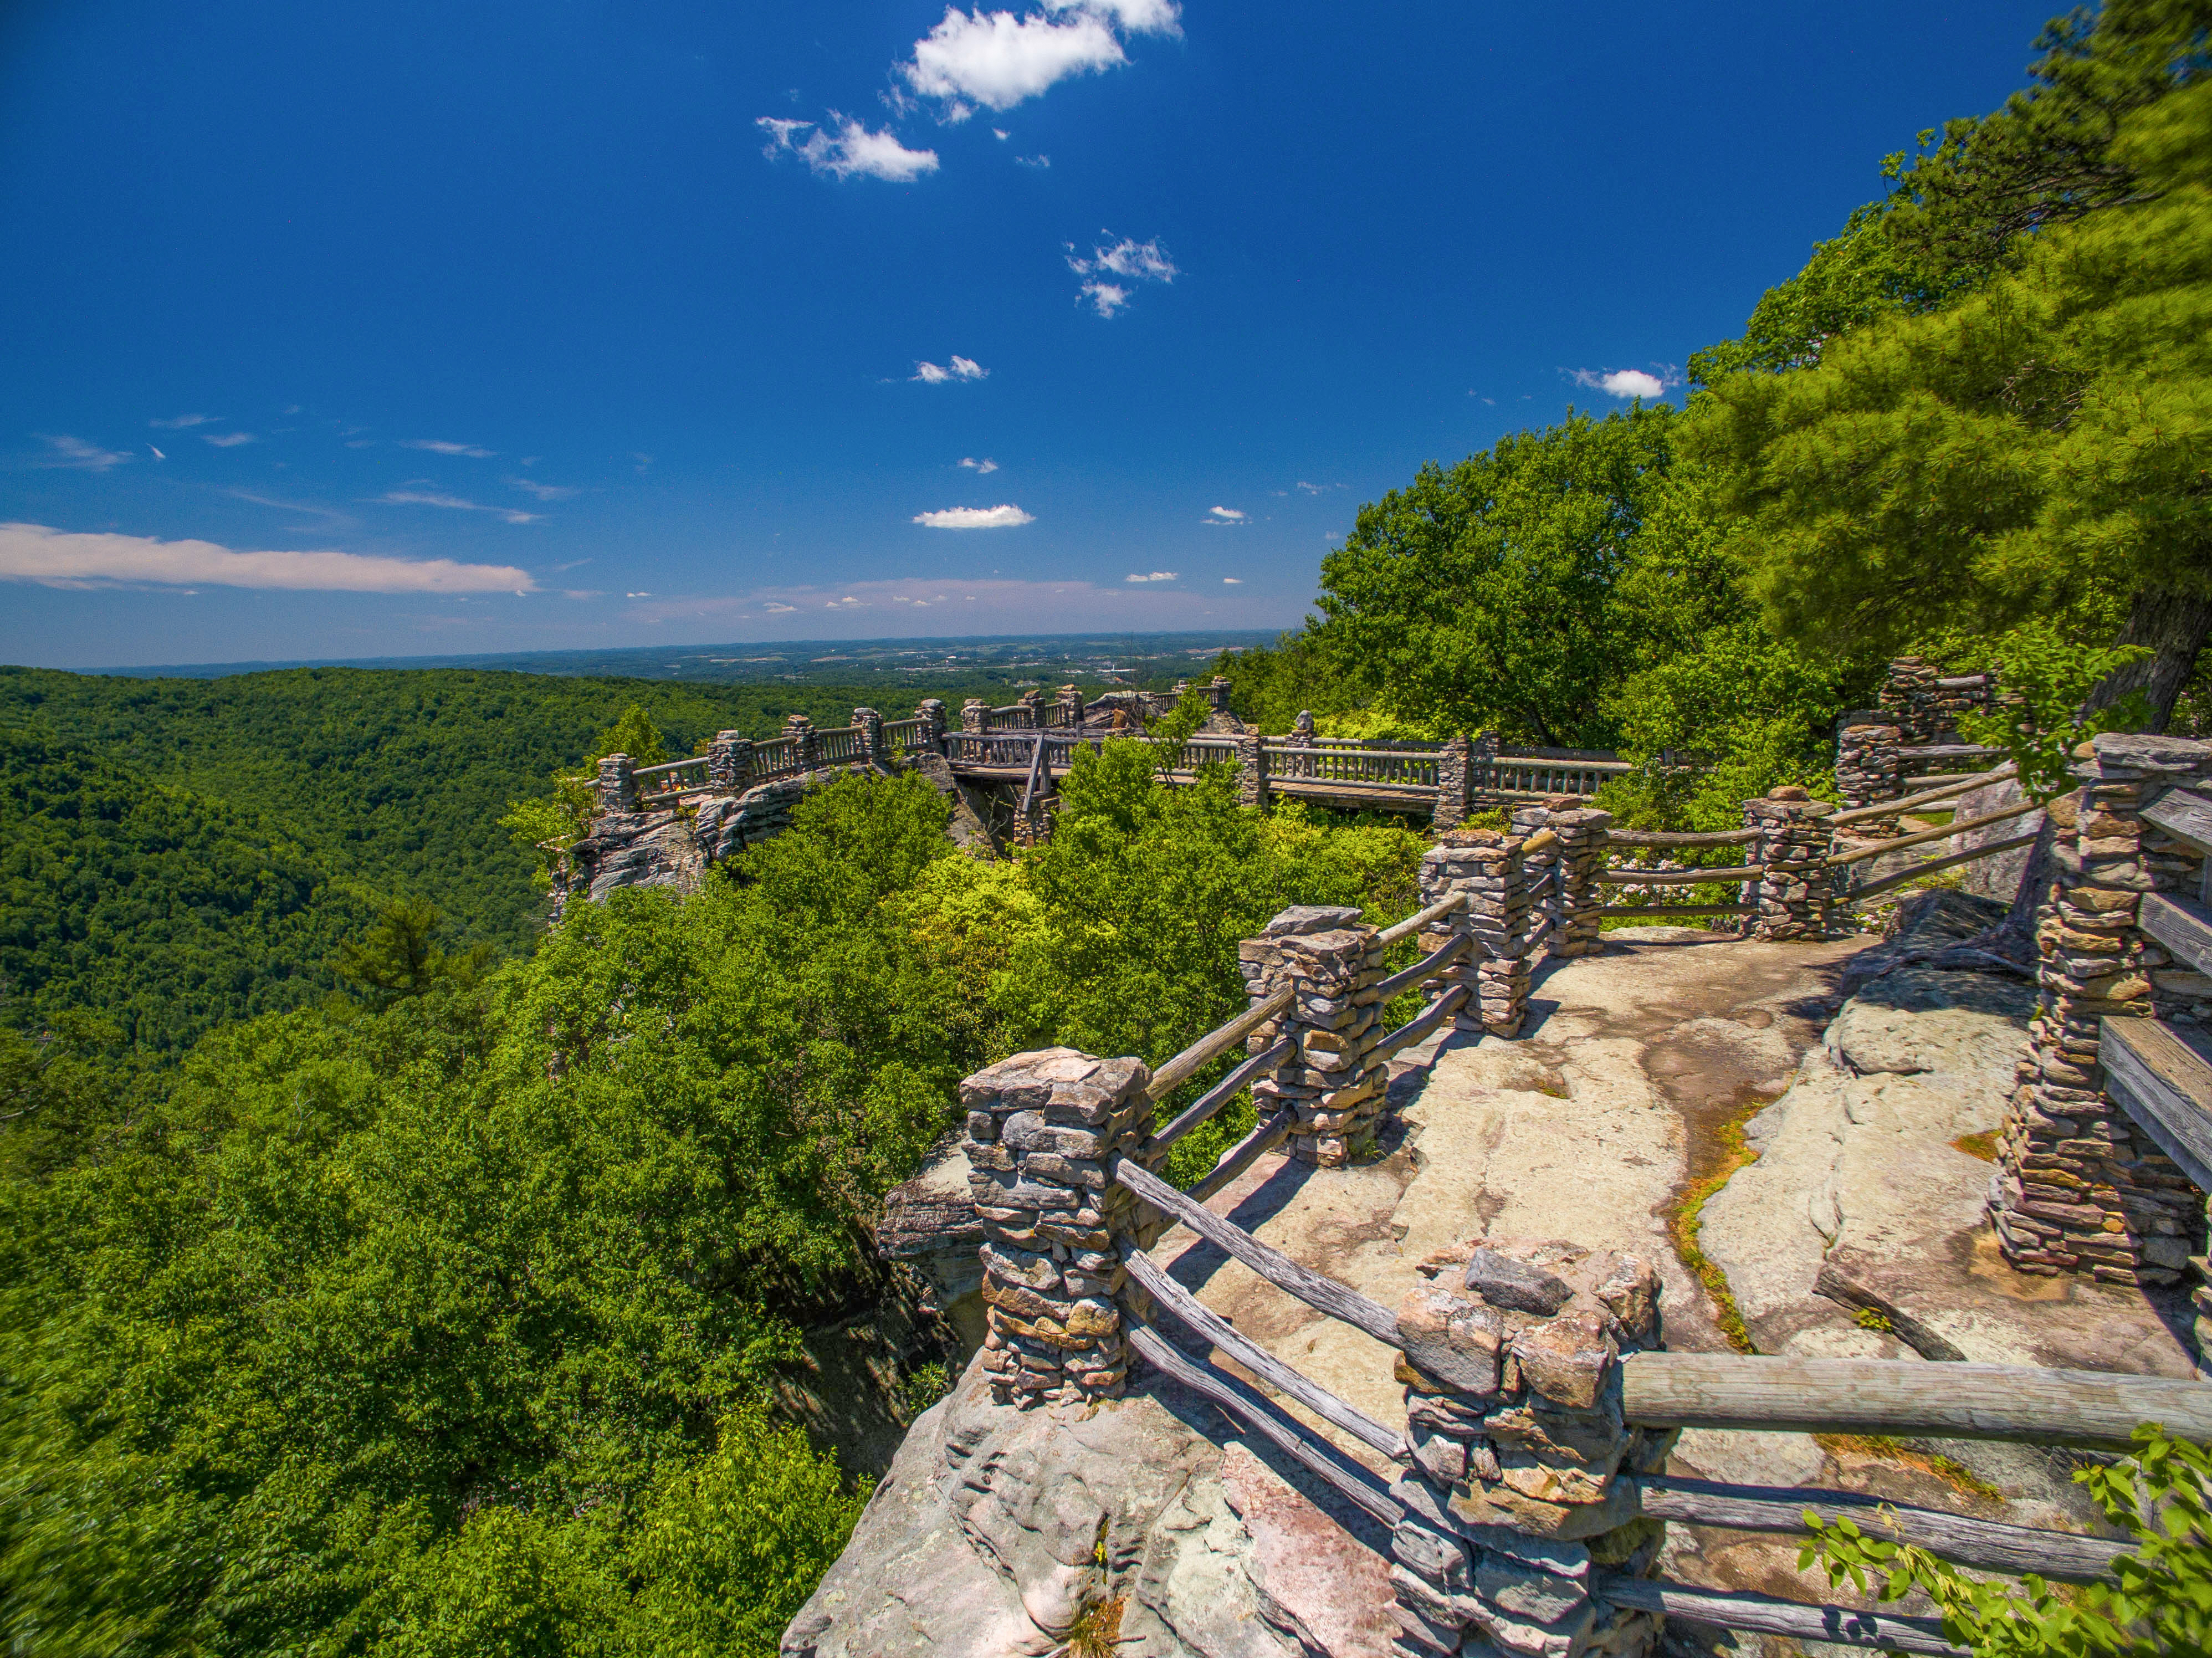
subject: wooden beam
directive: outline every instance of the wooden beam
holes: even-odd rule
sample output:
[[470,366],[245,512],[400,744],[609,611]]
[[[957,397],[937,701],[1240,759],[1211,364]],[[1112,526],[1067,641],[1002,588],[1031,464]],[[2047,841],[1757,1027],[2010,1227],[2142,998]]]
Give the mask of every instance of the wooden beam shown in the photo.
[[2132,1547],[2129,1543],[1996,1522],[1889,1501],[1871,1495],[1815,1489],[1743,1485],[1664,1476],[1648,1476],[1638,1480],[1641,1512],[1653,1518],[1747,1531],[1796,1533],[1808,1531],[1803,1515],[1809,1508],[1826,1524],[1848,1517],[1870,1537],[1917,1545],[1957,1564],[2015,1576],[2032,1572],[2053,1580],[2081,1582],[2111,1580],[2112,1559]]
[[1404,1515],[1405,1509],[1370,1472],[1348,1461],[1289,1423],[1255,1392],[1217,1369],[1189,1358],[1155,1330],[1125,1309],[1122,1314],[1131,1345],[1145,1360],[1170,1377],[1224,1410],[1305,1467],[1339,1493],[1393,1527]]
[[1238,1042],[1262,1023],[1288,1010],[1295,995],[1292,988],[1286,986],[1197,1041],[1156,1070],[1147,1090],[1148,1096],[1156,1102],[1182,1084],[1203,1066]]
[[1437,969],[1468,952],[1477,942],[1471,933],[1462,933],[1455,936],[1418,962],[1382,981],[1376,987],[1379,1003],[1387,1003],[1398,993],[1429,976]]
[[1992,770],[1909,796],[1832,814],[1826,820],[1832,828],[1889,816],[2011,777],[2014,767],[2008,762]]
[[1748,843],[1757,839],[1760,831],[1755,829],[1710,832],[1670,832],[1615,829],[1607,831],[1607,844],[1638,847],[1713,847]]
[[1403,1433],[1383,1425],[1250,1341],[1126,1239],[1118,1247],[1131,1278],[1184,1325],[1265,1382],[1344,1431],[1395,1461],[1410,1460]]
[[1652,917],[1724,914],[1750,915],[1760,913],[1758,905],[1729,904],[1693,904],[1641,906],[1627,905],[1611,905],[1601,907],[1598,913],[1602,917]]
[[1304,1267],[1176,1190],[1130,1157],[1118,1155],[1109,1161],[1107,1171],[1146,1204],[1183,1224],[1244,1264],[1264,1279],[1326,1315],[1349,1324],[1395,1349],[1400,1345],[1393,1312],[1334,1279]]
[[1468,894],[1456,890],[1432,905],[1380,932],[1377,936],[1377,943],[1386,947],[1405,938],[1412,936],[1464,907]]
[[1952,1645],[1942,1635],[1941,1621],[1856,1611],[1841,1606],[1809,1605],[1762,1594],[1693,1589],[1662,1580],[1608,1576],[1599,1580],[1597,1594],[1613,1605],[1664,1614],[1687,1622],[1876,1649],[1937,1655],[1944,1658],[1972,1658],[1967,1649]]
[[2171,788],[2142,811],[2141,817],[2202,852],[2212,853],[2212,801],[2185,789]]
[[1256,1077],[1290,1057],[1297,1049],[1296,1039],[1285,1036],[1261,1054],[1250,1057],[1145,1143],[1139,1154],[1148,1165],[1156,1166],[1167,1148],[1208,1120]]
[[2212,1065],[2171,1027],[2155,1019],[2106,1017],[2102,1020],[2099,1057],[2106,1075],[2106,1091],[2202,1191],[2212,1191]]
[[2199,973],[2212,974],[2212,917],[2199,905],[2169,893],[2147,893],[2141,900],[2137,921],[2142,931],[2171,950]]
[[1624,866],[1611,867],[1597,872],[1595,880],[1604,884],[1684,885],[1709,882],[1737,883],[1762,878],[1766,872],[1763,865],[1747,865],[1683,871],[1665,871]]
[[1469,987],[1463,984],[1450,987],[1434,999],[1419,1015],[1379,1040],[1370,1049],[1368,1057],[1370,1063],[1382,1062],[1426,1036],[1471,997]]
[[2104,1372],[1964,1363],[1826,1358],[1656,1351],[1639,1353],[1622,1360],[1624,1409],[1630,1422],[1644,1425],[1729,1428],[1758,1430],[1907,1435],[2127,1449],[2138,1424],[2161,1423],[2172,1435],[2201,1442],[2212,1438],[2212,1384]]
[[1258,1125],[1244,1139],[1222,1153],[1212,1167],[1188,1189],[1188,1194],[1194,1201],[1203,1202],[1231,1183],[1262,1155],[1285,1138],[1296,1125],[1297,1117],[1295,1108],[1285,1108]]
[[1987,844],[1974,849],[1924,861],[1911,867],[1839,895],[1837,902],[1851,902],[1875,896],[1936,872],[1966,862],[2033,845],[2039,836],[2035,833]]
[[1965,744],[1934,744],[1900,746],[1896,751],[1902,759],[1954,759],[1965,760],[1984,758],[2003,754],[2007,751],[2001,746]]
[[2039,804],[2031,799],[1999,811],[1910,835],[1876,841],[1847,853],[1830,855],[1826,861],[1828,868],[1836,868],[1905,848],[1946,839],[1972,829],[2009,820],[2042,810]]

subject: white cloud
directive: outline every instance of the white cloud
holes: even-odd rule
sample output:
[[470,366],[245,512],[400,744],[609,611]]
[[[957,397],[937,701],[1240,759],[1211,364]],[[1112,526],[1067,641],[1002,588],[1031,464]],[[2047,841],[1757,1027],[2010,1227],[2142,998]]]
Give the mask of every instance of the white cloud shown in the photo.
[[149,449],[157,460],[167,460],[167,455],[156,446],[149,445]]
[[762,608],[771,613],[792,613],[797,611],[798,606],[770,600],[766,602]]
[[1051,163],[1049,155],[1041,153],[1036,155],[1029,157],[1017,156],[1016,161],[1018,165],[1037,169],[1049,169]]
[[1574,371],[1571,377],[1578,386],[1602,391],[1607,394],[1620,398],[1655,398],[1662,395],[1667,388],[1668,381],[1660,376],[1641,370],[1595,371],[1582,369]]
[[1111,18],[1123,31],[1132,33],[1158,33],[1172,36],[1180,35],[1179,7],[1170,0],[1042,0],[1046,10],[1055,14],[1071,11],[1085,11]]
[[1223,577],[1224,585],[1243,585],[1243,579],[1232,577]]
[[1147,574],[1131,573],[1123,578],[1126,583],[1135,583],[1172,581],[1177,580],[1177,574],[1173,572],[1154,571]]
[[960,467],[973,470],[980,475],[986,475],[999,470],[999,464],[988,457],[979,460],[973,458],[964,458],[957,463]]
[[550,501],[571,498],[580,491],[573,487],[552,485],[529,479],[511,477],[503,480],[511,486],[530,494],[541,501]]
[[203,434],[203,440],[219,448],[229,448],[257,441],[254,434],[243,432],[230,432],[221,434]]
[[653,592],[643,591],[625,592],[625,598],[631,599],[648,598],[653,597]]
[[[1109,319],[1129,302],[1133,289],[1123,284],[1151,281],[1170,285],[1181,272],[1156,237],[1141,243],[1127,237],[1094,248],[1089,257],[1077,255],[1073,244],[1065,244],[1067,265],[1078,275],[1088,278],[1079,290],[1077,303],[1091,302],[1102,318]],[[1103,280],[1109,276],[1122,279],[1119,282]]]
[[1216,506],[1209,508],[1209,516],[1204,522],[1218,525],[1226,525],[1241,524],[1247,521],[1247,513],[1241,510]]
[[941,366],[927,361],[916,361],[916,374],[909,377],[912,380],[933,385],[958,380],[978,380],[988,376],[990,371],[975,361],[956,354],[951,357],[949,366]]
[[202,540],[171,541],[111,533],[72,533],[34,524],[0,524],[0,578],[66,587],[97,586],[118,583],[208,584],[249,588],[370,592],[472,593],[535,591],[536,583],[527,572],[513,567],[459,563],[451,560],[413,561],[326,551],[236,551]]
[[[771,158],[788,151],[803,158],[811,171],[844,179],[854,176],[873,177],[894,182],[908,182],[939,169],[939,159],[935,151],[908,149],[890,131],[870,131],[860,122],[832,110],[830,117],[836,132],[812,123],[761,117],[756,124],[771,136],[763,153]],[[793,133],[814,128],[805,142],[794,142]]]
[[477,446],[447,440],[423,439],[400,441],[399,446],[429,452],[448,456],[462,456],[472,458],[489,458],[495,452]]
[[103,472],[133,458],[128,452],[112,452],[69,434],[34,434],[48,446],[48,453],[32,463],[40,467]]
[[220,418],[202,414],[187,414],[170,418],[151,420],[149,423],[150,427],[161,429],[179,430],[210,423]]
[[1085,282],[1079,290],[1077,303],[1080,306],[1086,299],[1093,304],[1098,315],[1109,320],[1119,309],[1127,304],[1131,296],[1130,289],[1120,285],[1093,281]]
[[462,498],[439,493],[415,490],[393,490],[377,499],[386,504],[428,506],[455,510],[492,513],[508,524],[525,524],[538,521],[540,516],[520,510],[482,504]]
[[1334,489],[1342,489],[1346,487],[1341,483],[1326,484],[1316,484],[1299,480],[1295,485],[1297,489],[1310,495],[1320,495]]
[[994,127],[992,130],[994,137],[998,140],[1003,142],[1009,140],[1011,135],[1007,131]]
[[961,530],[1019,526],[1034,522],[1034,516],[1012,505],[1003,504],[994,507],[963,507],[927,512],[915,515],[912,522],[936,528]]
[[915,94],[950,103],[949,118],[962,118],[965,100],[1000,112],[1041,94],[1064,78],[1122,65],[1127,61],[1109,21],[1088,9],[1075,9],[1066,21],[1056,22],[1040,12],[1019,18],[1006,11],[965,14],[951,6],[932,33],[915,43],[912,59],[896,70]]

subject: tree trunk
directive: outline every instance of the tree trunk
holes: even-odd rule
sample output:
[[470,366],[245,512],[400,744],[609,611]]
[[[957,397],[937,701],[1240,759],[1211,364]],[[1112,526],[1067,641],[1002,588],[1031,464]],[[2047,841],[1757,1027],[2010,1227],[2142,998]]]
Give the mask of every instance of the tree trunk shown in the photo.
[[2117,644],[2148,646],[2154,654],[2113,671],[2090,693],[2086,704],[2091,711],[2111,706],[2132,691],[2143,691],[2149,710],[2142,729],[2150,732],[2164,732],[2179,695],[2191,677],[2198,655],[2212,629],[2212,597],[2170,590],[2148,589],[2137,593]]

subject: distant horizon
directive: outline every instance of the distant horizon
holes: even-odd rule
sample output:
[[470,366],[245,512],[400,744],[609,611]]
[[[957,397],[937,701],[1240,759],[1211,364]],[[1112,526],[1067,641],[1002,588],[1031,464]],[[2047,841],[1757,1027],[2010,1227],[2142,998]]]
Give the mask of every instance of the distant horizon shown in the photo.
[[0,668],[76,673],[103,677],[213,677],[313,668],[354,668],[370,671],[470,668],[574,674],[580,670],[519,665],[562,659],[616,662],[625,658],[659,662],[708,659],[709,652],[755,651],[750,663],[802,661],[817,668],[827,662],[815,652],[862,649],[895,655],[923,654],[963,647],[1015,646],[1048,648],[1055,644],[1129,644],[1200,640],[1210,642],[1202,647],[1170,646],[1139,655],[1211,654],[1279,639],[1283,629],[1221,629],[1109,630],[1080,633],[1040,631],[916,637],[884,636],[784,641],[731,641],[682,645],[545,649],[493,653],[247,659],[216,662],[117,665],[62,668],[21,663],[0,664]]

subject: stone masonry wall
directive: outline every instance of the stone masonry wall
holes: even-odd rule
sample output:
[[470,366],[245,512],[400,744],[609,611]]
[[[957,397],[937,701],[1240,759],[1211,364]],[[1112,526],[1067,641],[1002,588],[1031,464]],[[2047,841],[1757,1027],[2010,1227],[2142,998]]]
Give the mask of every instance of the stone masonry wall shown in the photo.
[[1421,905],[1425,908],[1455,891],[1467,895],[1465,906],[1419,940],[1424,954],[1439,947],[1456,934],[1472,935],[1474,951],[1441,971],[1433,984],[1440,991],[1457,983],[1468,986],[1471,995],[1455,1017],[1456,1029],[1510,1036],[1518,1032],[1527,1009],[1531,965],[1527,955],[1531,902],[1521,839],[1504,837],[1492,831],[1464,829],[1446,832],[1423,858],[1419,875]]
[[1262,1053],[1287,1034],[1298,1044],[1286,1060],[1251,1084],[1255,1108],[1263,1119],[1286,1106],[1296,1108],[1297,1121],[1285,1144],[1291,1157],[1325,1167],[1340,1166],[1373,1148],[1388,1082],[1387,1066],[1369,1062],[1367,1054],[1379,1032],[1380,1000],[1375,987],[1383,975],[1376,928],[1360,923],[1357,908],[1306,905],[1285,910],[1271,920],[1263,936],[1240,944],[1240,968],[1255,1005],[1288,983],[1296,994],[1290,1011],[1247,1037],[1248,1052]]

